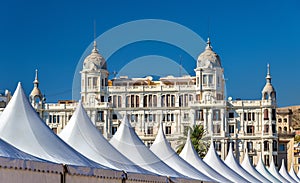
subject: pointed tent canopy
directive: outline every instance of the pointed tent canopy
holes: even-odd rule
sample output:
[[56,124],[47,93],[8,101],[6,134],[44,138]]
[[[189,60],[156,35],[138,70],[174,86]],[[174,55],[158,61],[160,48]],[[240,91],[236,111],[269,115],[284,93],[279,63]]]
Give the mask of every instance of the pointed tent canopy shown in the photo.
[[294,170],[294,166],[292,162],[292,164],[289,172],[289,174],[296,182],[300,182],[300,180],[296,174]]
[[288,173],[285,167],[285,162],[283,158],[282,161],[281,167],[279,171],[279,172],[283,178],[284,178],[290,182],[291,183],[296,183],[298,182],[294,180]]
[[131,126],[127,119],[126,115],[125,115],[117,131],[114,135],[110,141],[111,144],[124,155],[133,162],[139,166],[149,171],[163,176],[178,177],[184,177],[184,176],[174,170],[167,165],[162,161],[152,152],[148,149],[137,135],[134,130]]
[[11,100],[5,109],[0,117],[0,137],[4,139],[7,142],[19,149],[27,153],[40,158],[57,163],[61,163],[70,165],[81,166],[95,167],[99,168],[108,169],[108,168],[95,163],[89,160],[66,144],[57,136],[49,128],[39,117],[35,110],[33,109],[25,95],[20,82]]
[[268,169],[271,174],[283,183],[288,183],[289,181],[285,179],[285,178],[281,176],[279,172],[277,170],[274,163],[273,156],[271,159],[271,163],[269,169]]
[[197,180],[208,181],[213,181],[213,180],[200,172],[181,158],[172,148],[169,143],[165,137],[163,130],[162,123],[161,124],[154,142],[150,148],[150,150],[169,166],[171,167],[178,172],[179,172],[186,176]]
[[271,181],[270,181],[261,174],[254,168],[250,162],[247,149],[246,150],[245,156],[241,165],[245,170],[257,179],[264,183],[271,183]]
[[273,183],[280,183],[280,181],[276,178],[268,171],[264,165],[263,161],[262,160],[262,156],[260,156],[258,163],[256,167],[256,170],[266,178]]
[[249,182],[249,181],[239,175],[234,171],[227,166],[219,157],[216,152],[213,143],[213,141],[211,141],[211,144],[209,149],[206,155],[203,160],[206,163],[217,172],[222,172],[222,175],[226,178],[234,182],[238,183],[242,182],[244,183]]
[[124,170],[128,172],[143,173],[151,173],[137,166],[118,151],[110,144],[96,128],[91,121],[83,107],[80,101],[69,122],[68,123],[59,135],[59,137],[72,147],[85,156],[90,159],[96,162],[111,168],[120,170]]
[[250,182],[260,182],[259,180],[254,177],[242,168],[240,164],[236,161],[235,156],[234,158],[231,142],[230,144],[229,151],[226,158],[224,162],[226,162],[224,163],[238,174]]
[[38,161],[47,162],[47,161],[40,159],[24,152],[18,149],[4,141],[5,140],[0,139],[0,157],[11,158],[16,159],[27,160]]
[[181,159],[182,158],[197,169],[198,170],[207,176],[219,182],[231,182],[209,166],[199,157],[192,144],[190,138],[190,129],[188,132],[187,139],[185,145],[180,154]]

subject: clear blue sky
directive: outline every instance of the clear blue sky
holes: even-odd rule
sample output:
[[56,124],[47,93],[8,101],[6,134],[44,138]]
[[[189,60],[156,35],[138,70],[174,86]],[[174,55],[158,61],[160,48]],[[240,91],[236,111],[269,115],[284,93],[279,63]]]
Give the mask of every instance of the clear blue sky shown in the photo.
[[[273,84],[276,89],[279,106],[295,105],[300,104],[300,85],[299,78],[300,62],[298,57],[300,52],[300,3],[296,0],[284,2],[280,1],[185,1],[143,1],[139,0],[121,1],[92,1],[88,0],[79,2],[75,1],[3,1],[0,6],[0,59],[1,63],[0,82],[0,90],[8,89],[14,91],[18,81],[22,82],[27,93],[31,92],[35,69],[39,69],[40,88],[47,98],[47,102],[55,102],[59,99],[72,99],[72,82],[77,63],[87,47],[93,40],[93,21],[97,22],[97,36],[110,29],[120,24],[139,19],[161,19],[176,22],[189,28],[205,39],[208,34],[208,26],[214,50],[220,55],[225,72],[227,84],[227,94],[233,98],[252,99],[259,99],[265,82],[266,66],[270,62]],[[117,61],[112,61],[111,64],[118,64],[118,59],[123,58],[127,60],[155,53],[155,46],[160,48],[164,45],[155,43],[138,43],[122,49],[113,58]],[[191,60],[183,58],[184,66],[192,74],[196,63]],[[171,53],[157,49],[159,55],[170,57]],[[177,49],[167,48],[161,50],[171,50],[173,55],[177,55]],[[108,65],[110,72],[120,66],[114,65]]]

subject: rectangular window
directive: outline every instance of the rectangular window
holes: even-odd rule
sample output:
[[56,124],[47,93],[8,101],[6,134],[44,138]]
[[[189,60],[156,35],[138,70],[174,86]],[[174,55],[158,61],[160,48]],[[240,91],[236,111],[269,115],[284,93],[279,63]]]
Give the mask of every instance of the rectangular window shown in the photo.
[[53,116],[51,115],[49,115],[49,123],[52,123],[53,121]]
[[251,117],[252,117],[250,112],[249,114],[248,112],[248,121],[251,121]]
[[229,151],[230,145],[231,143],[232,150],[235,151],[235,147],[234,142],[227,142],[227,153]]
[[165,129],[165,134],[167,135],[171,135],[171,126],[166,126]]
[[220,121],[220,110],[213,110],[213,120],[218,121]]
[[208,75],[208,84],[211,85],[214,83],[213,80],[213,75]]
[[234,125],[229,125],[229,133],[232,133],[230,134],[234,133]]
[[276,109],[272,109],[272,120],[276,120]]
[[234,117],[234,112],[229,112],[228,117],[231,119],[235,118]]
[[188,120],[189,118],[189,113],[184,113],[184,120]]
[[279,144],[279,151],[285,151],[285,144]]
[[270,165],[269,162],[269,155],[264,155],[264,158],[265,166],[269,166]]
[[148,127],[147,132],[148,135],[153,135],[153,127]]
[[214,141],[215,150],[217,151],[221,151],[221,142],[219,141]]
[[248,125],[247,128],[247,134],[249,135],[253,135],[254,133],[254,126],[250,125]]
[[243,113],[244,115],[243,114],[244,118],[244,121],[247,121],[247,113]]
[[55,115],[53,115],[53,123],[56,123],[57,121],[57,116]]
[[276,133],[276,125],[274,124],[272,124],[272,132],[273,134]]
[[252,116],[252,121],[255,121],[255,113],[253,111]]
[[253,152],[253,142],[247,142],[247,148],[249,152]]
[[264,133],[269,133],[269,125],[264,125]]
[[112,129],[112,135],[114,135],[115,134],[117,130],[117,126],[113,126]]
[[269,141],[264,141],[264,151],[269,151]]
[[207,76],[208,75],[203,75],[203,81],[202,79],[203,83],[203,86],[206,86],[207,84],[207,79],[208,81]]
[[97,121],[99,121],[103,122],[104,120],[104,111],[98,111],[97,114]]
[[221,128],[220,124],[214,124],[213,127],[213,133],[216,134],[220,134]]
[[204,121],[202,120],[204,120],[203,115],[203,110],[196,110],[196,120]]

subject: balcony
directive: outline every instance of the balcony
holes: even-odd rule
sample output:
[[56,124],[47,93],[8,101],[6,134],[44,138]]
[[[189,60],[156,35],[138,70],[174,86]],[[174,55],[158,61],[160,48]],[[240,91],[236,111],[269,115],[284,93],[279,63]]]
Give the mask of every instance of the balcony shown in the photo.
[[282,132],[278,132],[278,137],[281,138],[294,138],[295,136],[295,132],[281,131]]

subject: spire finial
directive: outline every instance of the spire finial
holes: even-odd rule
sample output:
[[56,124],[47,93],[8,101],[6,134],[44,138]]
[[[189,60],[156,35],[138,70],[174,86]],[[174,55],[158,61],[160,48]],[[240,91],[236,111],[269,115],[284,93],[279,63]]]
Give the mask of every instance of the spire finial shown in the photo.
[[94,19],[94,37],[93,48],[92,52],[94,53],[98,53],[97,47],[96,36],[96,22]]
[[207,39],[207,44],[206,49],[211,49],[211,45],[210,38],[209,36]]
[[38,80],[38,69],[36,69],[35,72],[35,80]]
[[34,83],[34,87],[38,87],[39,82],[38,79],[38,69],[36,69],[35,72],[35,79],[33,83]]
[[266,79],[268,83],[271,83],[271,79],[270,70],[270,65],[268,62],[267,67],[267,74]]

